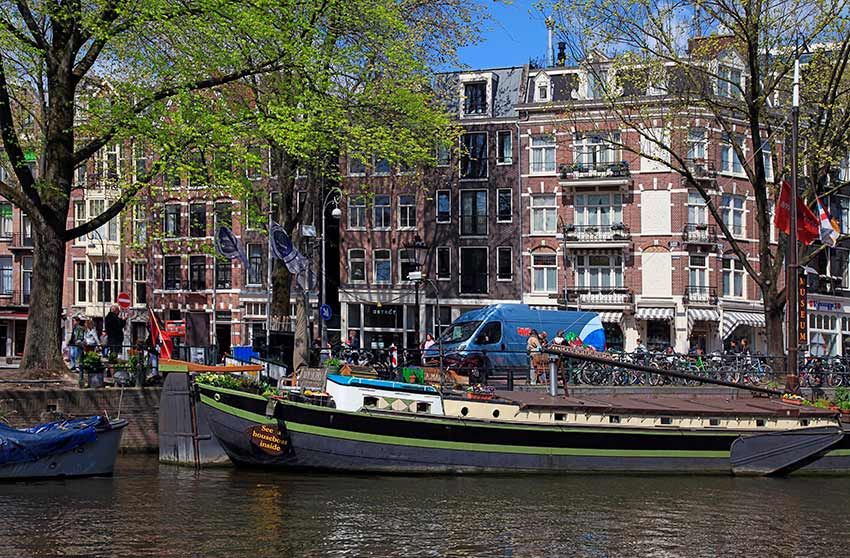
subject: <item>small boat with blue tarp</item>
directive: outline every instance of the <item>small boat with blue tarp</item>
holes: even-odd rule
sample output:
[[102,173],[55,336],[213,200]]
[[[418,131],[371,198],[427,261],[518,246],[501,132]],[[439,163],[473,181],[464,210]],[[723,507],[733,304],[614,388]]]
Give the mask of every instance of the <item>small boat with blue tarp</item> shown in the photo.
[[129,422],[122,419],[109,419],[99,416],[92,416],[47,423],[24,429],[17,429],[0,423],[0,480],[13,480],[100,476],[107,476],[112,474],[123,431]]

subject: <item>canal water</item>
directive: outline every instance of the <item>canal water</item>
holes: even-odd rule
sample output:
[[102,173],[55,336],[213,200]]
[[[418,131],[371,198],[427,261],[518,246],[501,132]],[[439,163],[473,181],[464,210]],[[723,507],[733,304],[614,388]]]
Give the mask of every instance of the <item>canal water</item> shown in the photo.
[[727,477],[578,476],[542,477],[415,477],[295,475],[228,469],[205,470],[200,472],[158,464],[154,457],[120,457],[115,478],[0,485],[0,557],[102,556],[107,557],[363,557],[477,556],[604,557],[819,557],[844,555],[850,543],[850,478],[738,479]]

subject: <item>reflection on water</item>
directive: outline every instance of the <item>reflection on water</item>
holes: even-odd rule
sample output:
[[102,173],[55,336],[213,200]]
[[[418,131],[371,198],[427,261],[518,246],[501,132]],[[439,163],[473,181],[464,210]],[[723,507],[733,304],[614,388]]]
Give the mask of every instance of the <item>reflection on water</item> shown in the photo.
[[160,465],[150,457],[123,457],[114,478],[28,484],[0,485],[0,556],[149,556],[352,557],[483,556],[678,557],[753,556],[780,557],[829,556],[850,545],[850,517],[847,513],[850,479],[825,477],[782,480],[717,477],[570,476],[552,477],[386,477],[275,474],[231,469],[206,470],[196,475],[192,470]]

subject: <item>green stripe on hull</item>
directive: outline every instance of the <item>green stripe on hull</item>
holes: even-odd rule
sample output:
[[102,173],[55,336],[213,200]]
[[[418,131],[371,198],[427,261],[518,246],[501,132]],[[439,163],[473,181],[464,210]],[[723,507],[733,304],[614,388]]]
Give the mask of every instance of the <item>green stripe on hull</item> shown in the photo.
[[200,399],[201,403],[205,404],[211,407],[221,411],[244,419],[253,422],[260,424],[277,424],[277,420],[266,416],[253,413],[231,406],[219,402],[208,396],[201,394]]
[[517,446],[430,440],[371,434],[315,426],[286,421],[287,431],[355,441],[424,448],[484,452],[538,455],[586,456],[611,457],[664,457],[687,458],[729,458],[729,451],[669,450],[613,450],[590,448],[558,448],[527,446]]

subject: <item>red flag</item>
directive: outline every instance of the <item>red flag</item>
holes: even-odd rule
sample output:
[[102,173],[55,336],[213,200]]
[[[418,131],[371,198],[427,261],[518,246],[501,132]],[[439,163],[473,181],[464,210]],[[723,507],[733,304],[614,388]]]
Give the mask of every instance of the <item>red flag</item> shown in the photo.
[[150,307],[149,309],[151,334],[153,343],[154,346],[158,348],[159,352],[161,358],[170,359],[172,358],[173,350],[173,343],[169,335],[166,331],[162,330],[155,315]]
[[[819,221],[817,217],[813,212],[798,195],[797,200],[797,232],[798,240],[807,245],[811,244],[815,240],[819,238]],[[779,201],[774,214],[774,223],[777,228],[786,234],[790,234],[790,203],[791,187],[789,181],[784,181],[781,189]]]

